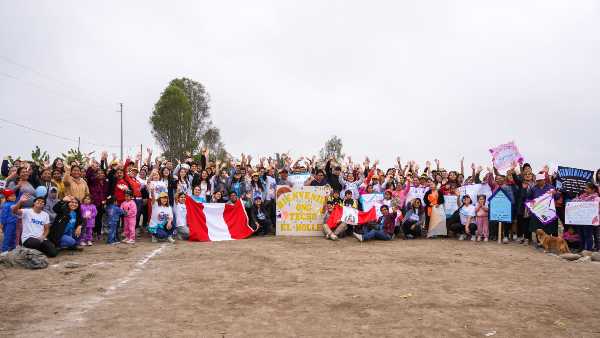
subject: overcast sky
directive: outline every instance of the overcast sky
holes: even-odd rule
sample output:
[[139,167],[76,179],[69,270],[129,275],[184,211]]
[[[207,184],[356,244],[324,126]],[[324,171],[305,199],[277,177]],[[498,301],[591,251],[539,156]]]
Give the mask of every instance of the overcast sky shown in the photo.
[[[395,156],[422,161],[440,158],[444,167],[455,168],[461,155],[467,162],[490,163],[488,148],[514,139],[526,159],[538,167],[546,163],[598,168],[600,113],[600,1],[455,1],[257,1],[0,1],[0,117],[70,139],[81,137],[83,150],[104,150],[118,153],[118,149],[95,146],[88,143],[119,145],[119,125],[118,102],[124,102],[125,151],[134,154],[141,143],[156,148],[148,120],[154,105],[171,79],[186,76],[204,84],[212,98],[211,112],[228,150],[235,155],[292,151],[293,155],[314,154],[332,134],[342,138],[345,152],[362,161],[366,154],[390,164]],[[36,144],[56,155],[76,143],[27,130],[0,121],[0,154],[29,154]]]

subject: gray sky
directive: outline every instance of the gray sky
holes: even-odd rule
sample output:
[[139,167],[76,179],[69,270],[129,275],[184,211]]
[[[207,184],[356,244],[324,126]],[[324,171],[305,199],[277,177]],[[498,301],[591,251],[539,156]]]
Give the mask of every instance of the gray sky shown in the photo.
[[[343,139],[345,152],[362,161],[367,154],[388,164],[399,154],[404,160],[441,158],[443,167],[454,168],[463,154],[468,162],[490,163],[488,148],[514,139],[526,159],[538,167],[546,163],[596,168],[600,139],[597,135],[600,106],[600,1],[462,1],[449,4],[445,1],[90,1],[0,1],[0,117],[69,138],[82,137],[82,149],[119,151],[85,142],[119,145],[119,119],[117,101],[125,103],[125,152],[136,153],[130,145],[153,144],[148,118],[161,92],[172,78],[186,76],[204,84],[212,97],[211,113],[229,151],[238,157],[240,152],[255,154],[291,151],[293,155],[314,154],[334,133]],[[0,146],[0,154],[28,154],[37,143],[54,154],[76,144],[19,128],[0,121],[0,131],[5,139]]]

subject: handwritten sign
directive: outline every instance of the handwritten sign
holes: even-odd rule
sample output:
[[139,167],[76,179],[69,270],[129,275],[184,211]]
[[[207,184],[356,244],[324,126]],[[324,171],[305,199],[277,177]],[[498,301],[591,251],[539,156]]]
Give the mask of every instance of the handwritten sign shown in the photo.
[[310,176],[310,174],[306,173],[308,174],[298,174],[288,175],[288,179],[292,184],[294,188],[298,188],[303,187],[305,182]]
[[375,193],[373,194],[364,194],[360,197],[360,201],[362,206],[362,210],[369,210],[373,207],[375,207],[377,215],[377,217],[380,217],[381,215],[380,207],[384,204],[384,195],[380,193]]
[[507,222],[509,223],[512,222],[512,202],[508,195],[501,189],[499,189],[490,197],[489,204],[489,211],[490,209],[489,218],[490,221]]
[[316,187],[304,186],[297,188],[291,188],[287,186],[277,186],[276,219],[276,236],[322,236],[323,214],[323,207],[327,194],[327,189],[324,187]]
[[576,195],[580,193],[584,190],[586,184],[593,181],[592,180],[594,173],[593,171],[568,167],[558,166],[558,178],[557,187],[560,191]]
[[488,184],[470,184],[468,185],[464,185],[458,188],[461,200],[465,195],[469,195],[471,199],[473,204],[477,204],[477,197],[480,195],[486,195],[486,201],[488,201],[492,194],[491,189]]
[[553,195],[553,191],[550,191],[535,199],[526,202],[526,206],[543,224],[547,224],[553,221],[557,218],[556,210]]
[[458,196],[452,195],[445,195],[444,198],[444,207],[446,216],[451,216],[457,209],[458,211]]
[[413,199],[418,198],[421,200],[422,205],[424,205],[424,197],[425,193],[430,189],[427,187],[411,187],[407,195],[406,199],[406,203],[408,206]]
[[565,210],[565,223],[573,225],[600,225],[599,220],[599,201],[578,201],[574,202],[567,202]]
[[498,170],[502,170],[510,168],[513,162],[519,163],[523,163],[523,158],[514,142],[510,142],[505,144],[502,144],[489,150],[491,154],[494,165]]

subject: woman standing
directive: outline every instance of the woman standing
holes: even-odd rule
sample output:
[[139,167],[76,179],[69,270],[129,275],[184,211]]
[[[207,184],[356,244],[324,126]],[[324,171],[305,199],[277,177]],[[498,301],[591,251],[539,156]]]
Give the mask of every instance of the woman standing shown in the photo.
[[437,189],[437,185],[432,181],[430,181],[429,186],[430,190],[425,193],[424,199],[427,210],[426,224],[428,231],[427,237],[430,238],[438,236],[443,236],[447,235],[446,220],[444,205],[444,195]]

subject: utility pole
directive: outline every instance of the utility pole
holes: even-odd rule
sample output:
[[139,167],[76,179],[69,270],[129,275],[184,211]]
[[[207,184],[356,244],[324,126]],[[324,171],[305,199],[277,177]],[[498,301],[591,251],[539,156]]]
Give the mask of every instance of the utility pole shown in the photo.
[[80,151],[80,136],[78,136],[78,146],[77,149],[79,153]]
[[120,158],[122,162],[123,160],[123,103],[119,103],[120,105]]

